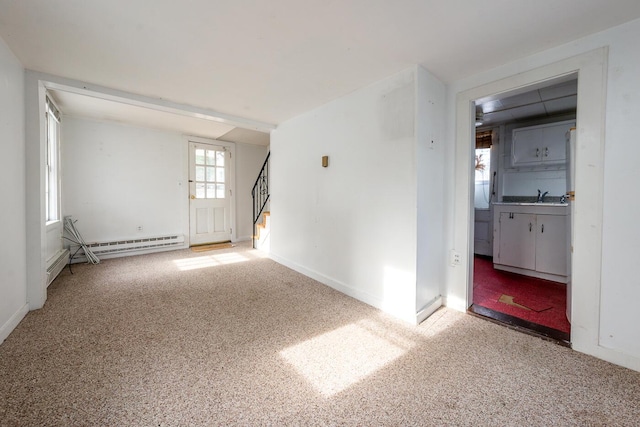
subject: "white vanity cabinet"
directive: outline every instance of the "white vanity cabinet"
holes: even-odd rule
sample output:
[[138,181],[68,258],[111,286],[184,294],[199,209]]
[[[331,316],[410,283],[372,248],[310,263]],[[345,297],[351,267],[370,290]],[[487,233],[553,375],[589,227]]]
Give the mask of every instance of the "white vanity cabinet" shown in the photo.
[[568,133],[571,127],[575,126],[575,121],[565,121],[549,124],[513,129],[511,150],[512,158],[512,166],[516,167],[521,166],[545,166],[562,164],[566,163],[567,143]]
[[494,251],[494,263],[530,270],[535,270],[535,256],[536,250],[535,227],[536,218],[534,214],[509,212],[500,212],[498,223],[499,240],[493,240],[498,242],[498,252]]
[[494,241],[493,260],[495,268],[554,281],[566,283],[568,274],[568,232],[570,224],[569,207],[565,204],[503,203],[495,203],[494,208]]

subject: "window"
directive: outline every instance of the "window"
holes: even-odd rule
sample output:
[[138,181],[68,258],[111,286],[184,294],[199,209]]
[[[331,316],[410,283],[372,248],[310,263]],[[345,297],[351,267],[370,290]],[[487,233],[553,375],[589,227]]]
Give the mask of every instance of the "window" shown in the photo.
[[45,176],[45,207],[46,222],[52,222],[60,219],[60,180],[59,169],[60,143],[59,139],[60,133],[60,115],[58,110],[50,99],[47,96],[46,101],[45,115],[46,125],[46,153]]
[[195,151],[195,197],[198,199],[225,199],[225,151],[218,150],[197,148]]
[[489,209],[491,200],[491,154],[492,134],[491,130],[486,132],[478,132],[476,136],[475,163],[475,209]]

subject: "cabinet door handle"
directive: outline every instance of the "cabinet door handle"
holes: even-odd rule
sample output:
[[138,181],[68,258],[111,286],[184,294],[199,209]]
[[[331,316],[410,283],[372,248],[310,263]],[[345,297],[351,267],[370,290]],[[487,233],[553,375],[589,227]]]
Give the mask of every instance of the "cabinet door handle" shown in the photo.
[[532,230],[532,224],[530,221],[529,226],[529,232],[533,231]]
[[540,155],[540,149],[538,148],[536,148],[536,157],[539,157]]
[[544,156],[547,157],[548,157],[549,153],[549,151],[548,147],[545,147],[545,151]]
[[541,227],[541,233],[544,233],[544,224],[542,224]]

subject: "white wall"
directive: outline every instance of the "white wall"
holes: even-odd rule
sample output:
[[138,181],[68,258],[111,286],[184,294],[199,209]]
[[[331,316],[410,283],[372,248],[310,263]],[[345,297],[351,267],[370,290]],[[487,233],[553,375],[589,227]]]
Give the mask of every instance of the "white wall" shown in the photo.
[[444,157],[445,149],[444,144],[445,86],[423,68],[417,66],[416,156],[414,161],[417,169],[417,280],[416,309],[418,313],[418,321],[431,314],[431,310],[441,306],[441,299],[432,305],[433,300],[440,297],[445,292],[444,279],[444,267],[446,256],[442,249],[444,242],[444,212],[442,208],[445,188],[444,183]]
[[[543,193],[548,191],[548,196],[552,196],[559,197],[565,194],[567,190],[566,185],[566,169],[560,170],[532,171],[505,171],[502,176],[503,180],[503,196],[525,196],[535,198],[539,188]],[[480,188],[479,192],[483,192],[483,188]],[[489,191],[488,186],[486,191]]]
[[236,143],[236,150],[237,161],[236,166],[236,198],[237,214],[236,223],[237,231],[236,236],[239,241],[251,239],[253,234],[252,213],[252,202],[251,191],[260,170],[266,158],[268,151],[268,147],[255,145]]
[[[184,227],[188,223],[187,152],[184,140],[180,134],[100,121],[63,116],[62,127],[62,204],[64,216],[71,215],[77,221],[76,226],[87,242],[148,237],[173,234],[188,234]],[[142,225],[142,231],[137,230]]]
[[609,42],[609,68],[608,83],[605,162],[603,241],[603,256],[600,341],[603,346],[640,358],[640,312],[637,308],[637,303],[640,299],[640,280],[637,275],[638,255],[640,251],[640,198],[636,197],[639,191],[636,186],[640,181],[640,169],[637,163],[640,153],[638,118],[640,114],[640,51],[637,44],[640,39],[640,19],[616,29],[600,36]]
[[[104,241],[174,234],[189,235],[187,143],[181,134],[115,123],[75,117],[63,117],[62,127],[63,201],[63,215],[71,215],[78,221],[76,225],[86,241]],[[236,143],[235,167],[236,181],[236,223],[238,240],[249,240],[252,234],[251,212],[252,208],[251,189],[267,153],[267,147]],[[144,230],[138,232],[138,226],[142,226]]]
[[26,192],[25,175],[25,127],[24,92],[24,71],[21,64],[10,51],[2,39],[0,39],[0,180],[0,199],[3,205],[1,220],[2,238],[0,244],[0,342],[4,341],[27,312],[26,259],[26,219],[25,196]]
[[[463,91],[560,61],[605,46],[609,48],[606,83],[607,89],[605,142],[604,159],[604,200],[602,216],[602,261],[600,311],[596,335],[597,341],[589,351],[595,355],[640,370],[640,313],[636,307],[640,297],[640,289],[635,268],[640,247],[640,224],[637,220],[640,215],[640,199],[634,195],[638,192],[630,184],[640,180],[640,171],[636,166],[636,159],[640,157],[640,146],[637,142],[638,129],[636,116],[640,115],[640,53],[637,48],[637,42],[640,38],[640,19],[626,24],[473,76],[450,84],[447,91],[448,115],[447,131],[448,149],[447,156],[448,184],[447,217],[453,218],[455,175],[456,96]],[[464,299],[463,291],[455,283],[460,281],[453,269],[448,269],[448,298],[455,304]],[[447,247],[453,247],[455,220],[447,220]],[[581,284],[574,282],[574,289]],[[586,191],[599,191],[595,188]]]
[[[416,322],[418,188],[417,159],[426,159],[434,169],[421,176],[420,189],[425,189],[425,181],[435,176],[433,197],[439,205],[439,171],[436,158],[438,151],[426,148],[434,131],[430,125],[416,127],[416,111],[431,115],[427,101],[418,103],[417,96],[424,96],[435,83],[430,81],[418,86],[415,81],[425,79],[426,75],[414,68],[400,73],[281,124],[272,134],[271,256],[276,260],[357,298],[411,322]],[[439,283],[433,292],[425,292],[438,274],[422,274],[421,302],[433,299],[432,293],[439,294]],[[433,99],[439,102],[445,97],[441,84]],[[329,168],[320,167],[322,155],[329,155]],[[433,249],[428,245],[423,245],[420,253],[425,256]],[[435,208],[426,213],[437,219],[438,215]],[[437,228],[434,240],[436,246],[441,228]],[[420,143],[415,142],[418,130]]]

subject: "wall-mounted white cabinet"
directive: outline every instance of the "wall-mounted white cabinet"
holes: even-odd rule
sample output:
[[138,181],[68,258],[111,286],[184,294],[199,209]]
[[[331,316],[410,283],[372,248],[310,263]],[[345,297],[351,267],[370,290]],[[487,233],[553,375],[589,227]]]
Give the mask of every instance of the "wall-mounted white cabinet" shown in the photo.
[[566,163],[568,133],[571,127],[575,126],[575,121],[565,121],[556,123],[513,129],[512,140],[511,158],[513,167],[525,166],[532,167],[541,166],[560,165]]
[[559,282],[566,283],[568,274],[568,232],[570,224],[569,209],[567,205],[553,204],[517,204],[506,203],[494,205],[494,267],[499,269]]

